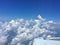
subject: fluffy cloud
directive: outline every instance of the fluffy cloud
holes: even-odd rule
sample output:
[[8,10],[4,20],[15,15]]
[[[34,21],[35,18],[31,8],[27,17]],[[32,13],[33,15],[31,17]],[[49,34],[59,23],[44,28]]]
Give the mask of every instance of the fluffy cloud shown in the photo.
[[52,21],[47,21],[39,15],[38,14],[38,19],[32,20],[28,20],[20,19],[12,20],[8,22],[0,22],[0,45],[31,45],[33,40],[38,37],[42,37],[45,38],[54,36],[56,32],[55,33],[55,29],[60,29],[60,24],[58,24]]

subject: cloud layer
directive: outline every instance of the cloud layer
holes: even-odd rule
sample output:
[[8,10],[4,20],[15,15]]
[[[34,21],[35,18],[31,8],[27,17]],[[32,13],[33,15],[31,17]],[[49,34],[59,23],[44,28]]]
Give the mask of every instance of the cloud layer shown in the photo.
[[29,20],[20,19],[12,20],[8,22],[0,22],[0,45],[31,45],[32,44],[32,40],[39,37],[47,38],[48,37],[52,37],[56,35],[54,34],[58,33],[54,30],[58,29],[59,31],[60,27],[60,24],[58,24],[52,21],[47,21],[39,15],[37,17],[39,18],[34,20],[33,19]]

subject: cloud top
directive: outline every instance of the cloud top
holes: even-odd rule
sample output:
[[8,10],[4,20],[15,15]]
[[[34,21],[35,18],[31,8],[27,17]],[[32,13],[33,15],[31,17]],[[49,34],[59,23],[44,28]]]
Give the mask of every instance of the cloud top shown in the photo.
[[60,24],[58,24],[52,21],[47,21],[39,15],[37,17],[39,18],[34,20],[33,19],[29,20],[20,19],[12,20],[8,22],[0,22],[0,45],[31,45],[33,39],[38,38],[36,37],[41,37],[45,38],[49,37],[53,37],[56,32],[55,33],[55,29],[60,29],[59,25],[60,27]]

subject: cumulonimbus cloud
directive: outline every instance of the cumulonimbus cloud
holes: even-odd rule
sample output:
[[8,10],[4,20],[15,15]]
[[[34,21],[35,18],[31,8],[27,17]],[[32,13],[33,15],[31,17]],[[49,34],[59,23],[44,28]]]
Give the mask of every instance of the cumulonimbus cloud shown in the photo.
[[47,21],[39,15],[38,14],[38,19],[32,20],[34,19],[28,20],[20,19],[12,20],[8,22],[0,22],[0,45],[31,45],[33,39],[38,38],[36,37],[41,37],[46,38],[51,36],[51,37],[55,36],[55,32],[56,34],[55,29],[60,29],[60,24],[58,24],[52,21]]

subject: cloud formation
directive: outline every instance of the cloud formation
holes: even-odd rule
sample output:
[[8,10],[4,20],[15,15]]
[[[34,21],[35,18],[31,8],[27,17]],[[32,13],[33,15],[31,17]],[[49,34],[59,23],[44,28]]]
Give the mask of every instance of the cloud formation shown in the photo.
[[50,37],[54,36],[55,32],[56,34],[55,29],[60,29],[60,24],[58,24],[52,21],[47,21],[39,15],[38,14],[38,19],[32,20],[34,19],[28,20],[20,19],[12,20],[8,22],[0,22],[0,45],[31,45],[33,39],[40,37],[46,38],[50,36]]

